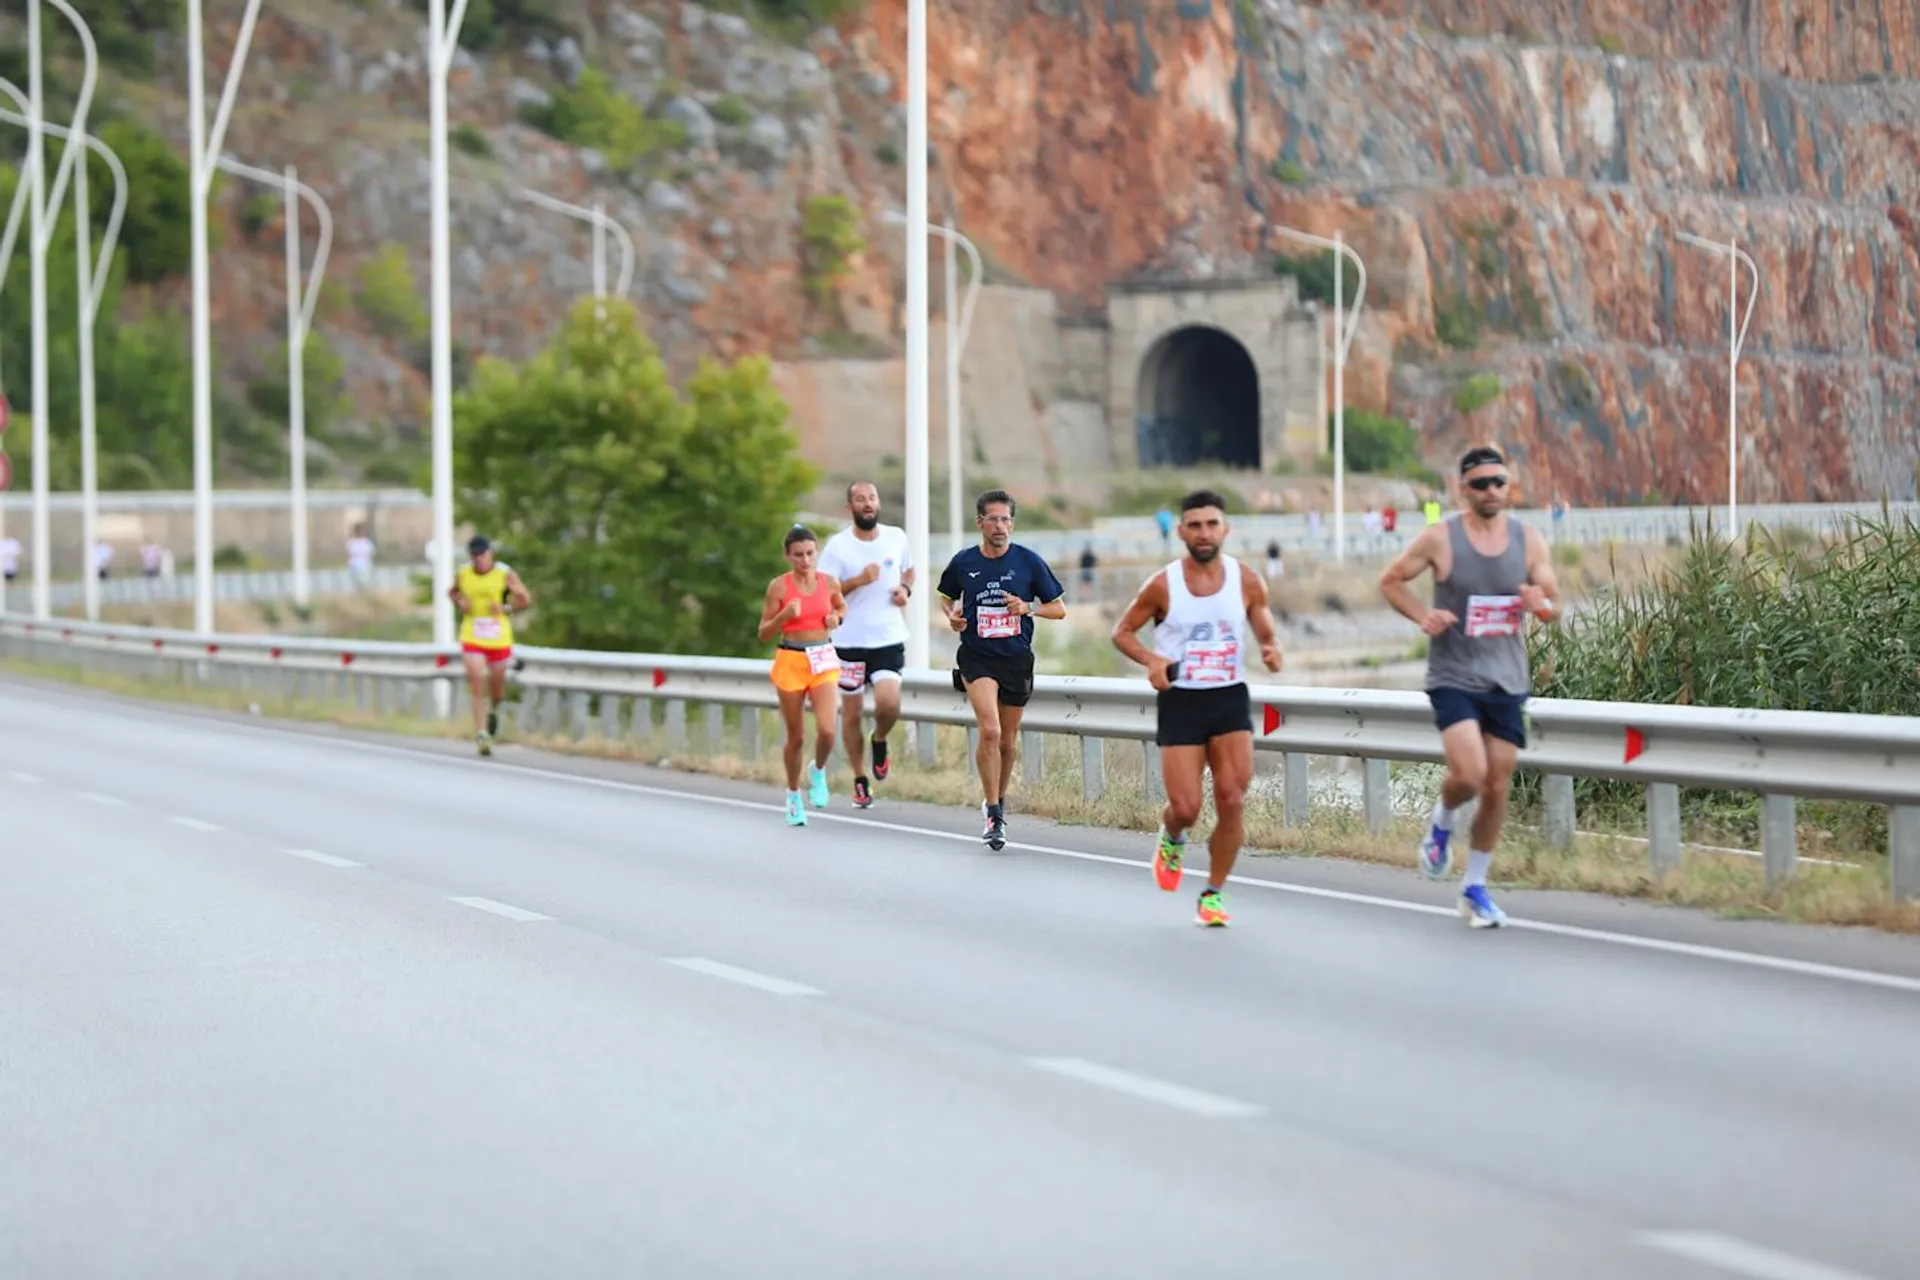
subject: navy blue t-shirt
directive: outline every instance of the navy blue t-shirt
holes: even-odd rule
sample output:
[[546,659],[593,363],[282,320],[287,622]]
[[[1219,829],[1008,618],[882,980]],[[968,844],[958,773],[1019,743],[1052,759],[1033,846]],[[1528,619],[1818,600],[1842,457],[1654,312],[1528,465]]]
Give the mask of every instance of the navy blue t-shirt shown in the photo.
[[1011,544],[1002,556],[990,559],[976,544],[957,553],[943,571],[937,589],[941,596],[960,602],[967,622],[966,631],[960,635],[960,646],[988,656],[1009,657],[1031,652],[1035,625],[1031,614],[1015,617],[1005,612],[1009,594],[1031,605],[1054,602],[1066,593],[1047,563],[1036,553],[1018,544]]

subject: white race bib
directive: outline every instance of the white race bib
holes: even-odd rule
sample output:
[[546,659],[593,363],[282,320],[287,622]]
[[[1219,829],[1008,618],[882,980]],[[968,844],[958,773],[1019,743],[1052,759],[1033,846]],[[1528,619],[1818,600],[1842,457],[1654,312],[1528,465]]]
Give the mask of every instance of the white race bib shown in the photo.
[[1465,634],[1471,638],[1480,638],[1514,636],[1520,634],[1523,610],[1518,596],[1487,596],[1475,595],[1468,598],[1467,616],[1464,622]]
[[501,638],[502,632],[501,620],[496,617],[474,617],[472,631],[476,640],[497,640]]
[[1180,666],[1180,680],[1196,684],[1235,684],[1238,661],[1238,642],[1233,640],[1215,642],[1190,643],[1185,647]]
[[977,634],[984,639],[1017,637],[1021,635],[1021,619],[1005,607],[990,607],[982,605],[977,608],[976,623]]
[[867,669],[865,662],[843,662],[841,668],[840,686],[847,691],[860,691],[865,686]]
[[836,649],[831,644],[824,643],[808,646],[805,650],[810,672],[815,675],[839,670],[840,665]]

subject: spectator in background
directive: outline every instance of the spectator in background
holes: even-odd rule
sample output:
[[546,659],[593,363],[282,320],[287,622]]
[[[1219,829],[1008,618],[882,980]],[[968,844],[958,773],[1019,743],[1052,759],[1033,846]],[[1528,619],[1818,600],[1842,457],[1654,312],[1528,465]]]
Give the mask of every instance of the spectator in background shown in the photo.
[[1380,535],[1382,528],[1382,518],[1372,505],[1368,505],[1363,516],[1363,528],[1366,535],[1370,538],[1376,538]]
[[1384,532],[1391,534],[1396,531],[1398,514],[1397,507],[1389,504],[1382,511],[1381,521]]
[[0,575],[6,582],[11,583],[17,579],[22,555],[22,545],[17,538],[9,535],[0,539]]
[[1267,577],[1269,581],[1278,580],[1283,574],[1282,549],[1277,537],[1270,539],[1266,549],[1267,567]]
[[1317,543],[1322,535],[1322,516],[1320,510],[1316,507],[1309,510],[1307,518],[1310,539]]
[[1443,507],[1438,497],[1429,496],[1423,504],[1423,511],[1426,525],[1431,526],[1440,523],[1443,517]]
[[93,550],[94,567],[98,578],[104,582],[110,578],[110,567],[115,553],[111,545],[105,539],[97,541]]
[[346,546],[347,559],[350,572],[355,579],[363,582],[370,577],[376,552],[376,544],[367,536],[364,524],[356,524]]
[[150,534],[143,541],[139,549],[142,576],[149,579],[159,578],[162,568],[163,550]]
[[1163,546],[1169,545],[1172,533],[1176,520],[1173,513],[1163,507],[1156,514],[1156,520],[1163,542]]
[[1098,560],[1092,546],[1088,544],[1082,554],[1079,564],[1082,589],[1084,602],[1092,602],[1095,597]]

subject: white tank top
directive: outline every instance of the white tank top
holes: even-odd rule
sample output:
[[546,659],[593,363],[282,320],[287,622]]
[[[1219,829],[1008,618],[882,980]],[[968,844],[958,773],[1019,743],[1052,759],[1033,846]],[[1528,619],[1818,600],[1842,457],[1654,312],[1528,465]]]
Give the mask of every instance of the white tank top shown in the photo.
[[1221,555],[1226,580],[1220,590],[1208,596],[1194,596],[1187,588],[1182,560],[1165,568],[1169,599],[1166,617],[1155,630],[1155,652],[1181,664],[1174,688],[1210,690],[1244,682],[1245,646],[1249,632],[1240,563],[1230,556]]

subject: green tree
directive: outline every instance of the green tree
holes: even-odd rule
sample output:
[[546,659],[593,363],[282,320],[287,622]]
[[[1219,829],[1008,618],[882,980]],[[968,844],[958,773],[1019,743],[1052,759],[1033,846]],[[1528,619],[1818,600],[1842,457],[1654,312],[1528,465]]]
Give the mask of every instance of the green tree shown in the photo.
[[1464,415],[1473,413],[1499,399],[1504,389],[1500,376],[1490,373],[1477,373],[1466,379],[1456,390],[1454,397],[1455,408]]
[[404,247],[388,242],[371,258],[362,264],[356,275],[355,305],[380,333],[391,340],[416,345],[427,340],[431,322],[428,311],[420,296],[419,286],[409,266]]
[[652,153],[684,144],[687,133],[677,122],[649,117],[638,104],[617,90],[601,71],[589,68],[581,73],[573,87],[556,90],[549,106],[525,109],[525,120],[563,142],[599,151],[614,169],[628,169]]
[[1419,451],[1417,431],[1404,420],[1363,409],[1347,409],[1343,430],[1346,467],[1352,471],[1374,473],[1397,472],[1424,467]]
[[[126,263],[130,281],[149,284],[188,271],[190,264],[190,207],[187,165],[160,134],[145,125],[126,119],[114,119],[98,129],[98,136],[119,155],[127,174],[127,205],[117,253]],[[113,177],[103,160],[89,152],[89,181],[96,235],[108,218],[113,189]]]
[[859,212],[843,194],[812,196],[803,208],[802,237],[806,247],[805,288],[816,305],[824,305],[845,273],[849,259],[864,248]]
[[460,518],[496,538],[540,601],[529,632],[542,643],[578,648],[730,654],[755,652],[754,624],[765,583],[780,568],[779,541],[817,473],[796,454],[797,442],[762,358],[725,365],[704,361],[680,395],[630,305],[609,301],[602,321],[591,299],[578,303],[552,347],[523,365],[484,359],[471,388],[455,402],[457,501]]

